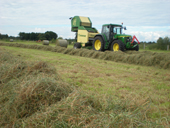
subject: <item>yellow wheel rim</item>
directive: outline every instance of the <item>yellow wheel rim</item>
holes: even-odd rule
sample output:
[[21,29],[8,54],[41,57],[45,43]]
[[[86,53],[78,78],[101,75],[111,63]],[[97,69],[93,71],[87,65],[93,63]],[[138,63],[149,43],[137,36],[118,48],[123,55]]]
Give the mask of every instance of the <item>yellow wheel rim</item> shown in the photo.
[[96,40],[94,46],[96,50],[100,50],[101,46],[101,41],[100,40]]
[[116,51],[120,50],[119,49],[119,44],[117,43],[116,42],[113,46],[113,50]]

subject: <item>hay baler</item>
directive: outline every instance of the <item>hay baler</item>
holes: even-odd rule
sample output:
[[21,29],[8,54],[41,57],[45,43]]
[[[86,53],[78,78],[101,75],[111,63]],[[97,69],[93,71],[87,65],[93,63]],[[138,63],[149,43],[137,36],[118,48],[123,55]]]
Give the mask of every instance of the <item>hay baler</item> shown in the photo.
[[[128,35],[122,34],[122,30],[125,29],[126,31],[126,27],[123,27],[123,23],[122,25],[116,24],[105,24],[102,26],[102,30],[100,34],[93,26],[92,28],[92,23],[89,17],[73,16],[75,17],[69,19],[71,19],[71,30],[72,32],[76,32],[76,41],[77,41],[74,45],[75,50],[77,48],[85,47],[83,48],[93,48],[93,50],[99,51],[103,51],[107,50],[116,51],[120,50],[123,51],[126,49],[127,50],[134,50],[138,51],[139,49],[139,45],[138,47],[139,42],[137,38],[134,36]],[[137,42],[133,40],[136,39],[137,41]]]
[[99,32],[97,31],[98,30],[92,27],[92,23],[89,17],[75,16],[74,17],[69,19],[71,19],[71,30],[72,32],[76,32],[76,36],[75,38],[77,42],[74,44],[74,48],[79,48],[83,47],[92,46],[92,43],[94,39],[95,35],[99,34]]

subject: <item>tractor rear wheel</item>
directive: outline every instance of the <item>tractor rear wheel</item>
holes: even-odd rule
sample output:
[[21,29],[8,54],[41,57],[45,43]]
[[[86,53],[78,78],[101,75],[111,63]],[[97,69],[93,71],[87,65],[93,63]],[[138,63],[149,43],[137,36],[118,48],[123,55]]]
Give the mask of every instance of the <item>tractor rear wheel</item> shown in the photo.
[[124,47],[125,49],[124,44],[123,42],[119,40],[114,40],[116,41],[113,41],[110,47],[110,50],[113,51],[120,51],[118,50],[124,51]]
[[81,44],[79,43],[75,43],[73,47],[75,49],[80,49],[81,48]]
[[99,36],[98,36],[94,38],[93,45],[93,50],[98,51],[103,51],[104,49],[104,43],[103,39]]

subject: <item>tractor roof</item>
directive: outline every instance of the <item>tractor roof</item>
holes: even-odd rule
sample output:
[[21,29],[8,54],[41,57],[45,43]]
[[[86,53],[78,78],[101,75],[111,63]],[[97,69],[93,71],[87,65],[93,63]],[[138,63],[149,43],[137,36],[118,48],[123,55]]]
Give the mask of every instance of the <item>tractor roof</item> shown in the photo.
[[105,24],[102,26],[107,26],[109,25],[121,27],[123,26],[119,24]]

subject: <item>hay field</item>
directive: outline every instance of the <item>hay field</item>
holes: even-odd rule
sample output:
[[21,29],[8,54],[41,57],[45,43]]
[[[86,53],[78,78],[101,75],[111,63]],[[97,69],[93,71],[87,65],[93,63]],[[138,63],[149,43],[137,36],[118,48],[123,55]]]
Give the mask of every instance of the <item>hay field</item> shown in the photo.
[[[0,78],[3,78],[0,83],[1,87],[0,98],[0,113],[1,117],[0,122],[0,127],[36,127],[115,127],[169,127],[170,119],[170,72],[169,68],[164,69],[158,66],[150,66],[131,64],[121,62],[117,62],[99,58],[95,59],[100,53],[90,53],[85,50],[86,54],[82,52],[78,53],[81,56],[73,56],[76,53],[75,50],[61,49],[54,49],[51,53],[51,47],[43,47],[43,50],[33,49],[31,45],[27,48],[3,46],[0,46],[1,55],[0,58],[1,71]],[[82,57],[87,54],[94,57]],[[128,51],[127,55],[131,55],[132,53]],[[62,53],[56,53],[56,51],[60,51]],[[73,55],[69,55],[70,51]]]
[[[34,41],[30,41],[18,40],[14,40],[14,42],[7,41],[1,40],[0,39],[0,43],[5,43],[9,44],[7,43],[16,44],[16,43],[19,44],[32,45],[42,45],[43,43],[43,41],[39,42]],[[56,45],[56,43],[51,43],[50,41],[49,46],[55,47]],[[68,48],[73,48],[73,45],[68,45]]]
[[113,61],[118,62],[133,64],[140,65],[148,66],[152,66],[165,69],[169,69],[170,67],[170,54],[168,53],[161,53],[146,51],[139,52],[137,51],[131,51],[129,50],[124,52],[120,51],[116,52],[108,51],[103,52],[99,52],[92,50],[84,49],[80,49],[66,48],[58,46],[54,47],[50,46],[36,45],[29,45],[17,43],[6,43],[0,42],[0,45],[3,46],[21,47],[22,48],[36,49],[48,51],[60,53],[67,54],[75,56],[79,56],[91,58],[105,60]]

